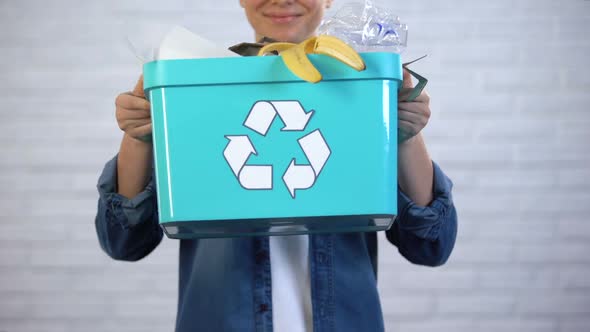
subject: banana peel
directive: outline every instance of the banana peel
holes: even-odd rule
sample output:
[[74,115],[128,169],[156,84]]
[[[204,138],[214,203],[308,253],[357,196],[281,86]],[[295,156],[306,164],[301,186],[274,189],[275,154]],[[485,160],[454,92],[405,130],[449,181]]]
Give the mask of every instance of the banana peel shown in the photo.
[[282,57],[283,61],[293,74],[304,80],[312,83],[316,83],[322,80],[322,75],[308,58],[307,54],[322,54],[333,58],[359,71],[366,69],[364,61],[358,53],[350,46],[338,38],[326,35],[323,35],[309,38],[298,44],[280,42],[268,44],[261,48],[258,55],[266,55],[270,53],[277,54]]
[[272,54],[277,55],[282,52],[297,45],[298,44],[286,42],[274,42],[272,43],[264,45],[260,50],[259,49],[258,55],[265,55]]
[[284,51],[278,54],[282,57],[285,64],[290,70],[293,73],[300,78],[304,80],[312,83],[316,83],[322,80],[322,76],[321,74],[309,59],[305,49],[305,45],[299,44],[295,46]]

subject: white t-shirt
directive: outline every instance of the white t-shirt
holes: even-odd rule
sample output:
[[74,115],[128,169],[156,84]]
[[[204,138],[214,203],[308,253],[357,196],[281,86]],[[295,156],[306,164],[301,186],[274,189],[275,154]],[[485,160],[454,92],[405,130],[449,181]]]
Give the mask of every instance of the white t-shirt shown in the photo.
[[273,328],[274,331],[307,332],[313,331],[313,326],[310,279],[309,262],[309,235],[292,235],[290,236],[269,236],[271,268]]

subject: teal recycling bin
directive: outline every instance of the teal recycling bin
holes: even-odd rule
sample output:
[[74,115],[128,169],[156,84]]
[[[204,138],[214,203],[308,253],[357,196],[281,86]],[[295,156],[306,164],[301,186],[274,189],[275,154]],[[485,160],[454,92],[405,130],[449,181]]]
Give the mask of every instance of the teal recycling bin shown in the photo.
[[310,60],[323,75],[322,82],[312,84],[301,80],[291,73],[279,56],[174,60],[154,61],[144,64],[144,90],[151,103],[155,168],[160,223],[169,238],[194,238],[376,231],[389,229],[397,214],[397,96],[403,76],[400,55],[391,53],[361,53],[367,68],[359,72],[325,55],[309,55]]

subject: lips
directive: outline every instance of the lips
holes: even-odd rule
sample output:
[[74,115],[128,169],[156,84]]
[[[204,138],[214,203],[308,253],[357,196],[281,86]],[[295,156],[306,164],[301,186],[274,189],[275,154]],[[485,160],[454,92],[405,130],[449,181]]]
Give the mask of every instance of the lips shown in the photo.
[[291,22],[301,16],[302,15],[297,14],[293,14],[287,13],[288,14],[277,13],[274,13],[270,14],[266,14],[265,16],[269,18],[274,23],[287,23]]

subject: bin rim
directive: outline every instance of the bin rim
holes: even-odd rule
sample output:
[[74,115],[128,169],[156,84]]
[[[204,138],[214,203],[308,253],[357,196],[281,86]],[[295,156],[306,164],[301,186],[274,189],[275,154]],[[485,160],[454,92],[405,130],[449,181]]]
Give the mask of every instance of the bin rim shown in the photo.
[[[300,79],[287,68],[279,56],[252,56],[244,57],[161,60],[153,61],[143,64],[144,92],[157,88],[174,86],[219,85],[299,82],[311,84]],[[358,72],[335,59],[324,55],[309,54],[310,60],[323,75],[322,82],[348,80],[396,80],[401,82],[403,78],[401,58],[399,54],[384,52],[368,52],[360,54],[366,64],[366,69]]]

